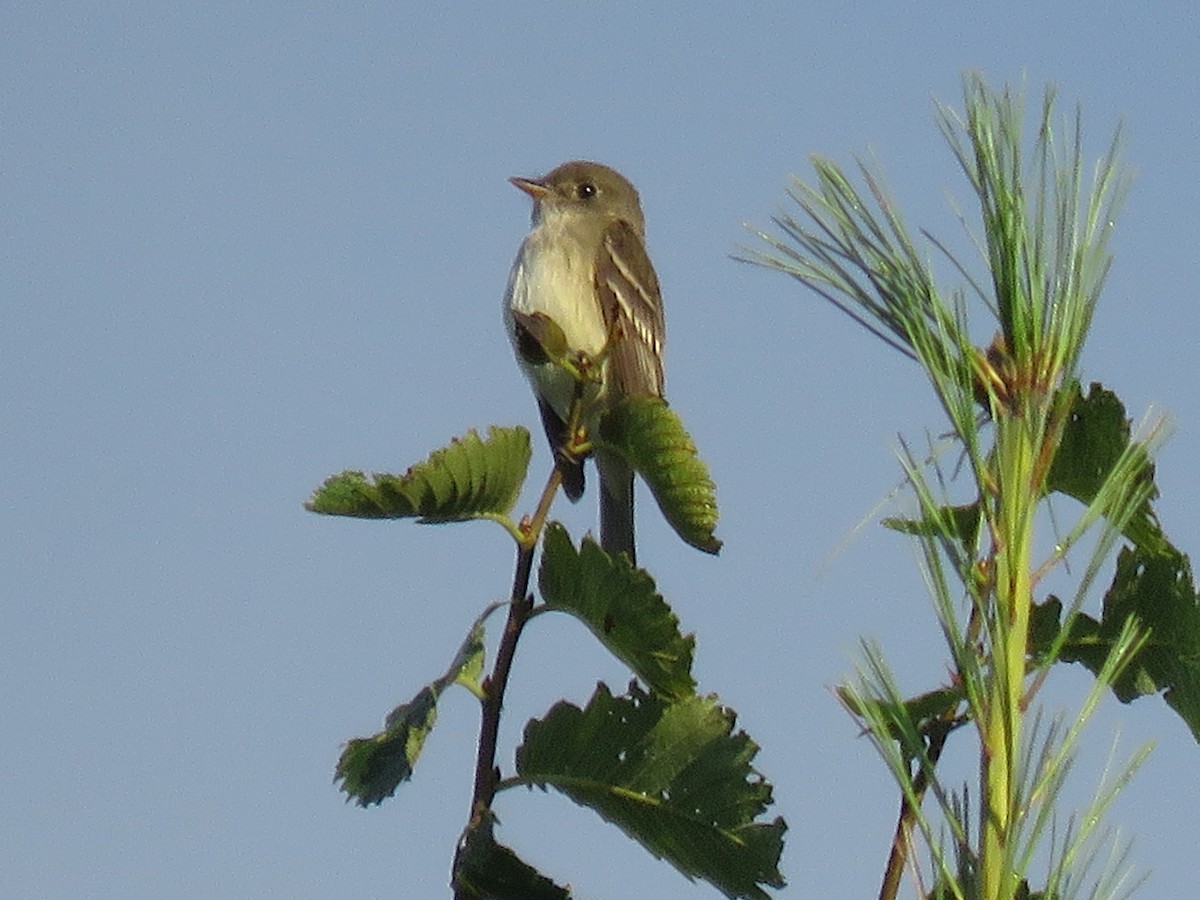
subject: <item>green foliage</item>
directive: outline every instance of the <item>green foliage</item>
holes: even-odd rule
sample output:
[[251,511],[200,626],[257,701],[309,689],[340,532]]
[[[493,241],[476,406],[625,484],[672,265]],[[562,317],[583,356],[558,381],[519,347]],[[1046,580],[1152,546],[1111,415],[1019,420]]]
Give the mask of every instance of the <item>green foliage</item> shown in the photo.
[[435,722],[437,697],[427,685],[409,702],[396,707],[387,717],[385,730],[367,738],[355,738],[348,742],[338,762],[334,778],[342,782],[341,789],[361,807],[376,804],[393,795],[399,784],[409,779],[425,741]]
[[446,447],[433,452],[425,462],[410,467],[402,476],[379,474],[369,477],[358,471],[347,471],[326,480],[305,506],[308,510],[321,514],[375,519],[416,518],[422,523],[442,523],[478,518],[504,519],[513,507],[525,478],[531,453],[528,430],[520,427],[504,428],[492,426],[483,440],[472,430]]
[[360,806],[376,805],[392,795],[399,785],[410,778],[417,758],[436,719],[437,703],[442,693],[452,684],[459,683],[478,693],[478,678],[482,671],[484,655],[483,618],[491,612],[490,608],[476,622],[445,674],[426,686],[410,701],[395,708],[386,718],[384,730],[370,737],[352,739],[347,744],[335,769],[335,780],[341,780],[341,789]]
[[[959,874],[954,885],[942,881],[926,896],[926,900],[954,900],[962,895],[961,890],[962,886],[974,887],[973,878],[969,870]],[[1012,900],[1061,900],[1058,894],[1031,890],[1027,881],[1022,879]]]
[[920,754],[914,748],[918,742],[917,738],[927,733],[934,722],[939,720],[947,721],[964,702],[963,690],[952,688],[939,688],[906,700],[895,702],[889,699],[875,698],[865,701],[851,688],[840,686],[837,690],[838,699],[853,715],[865,718],[868,714],[868,705],[872,707],[871,713],[890,723],[887,730],[892,738],[905,746],[905,755],[909,758],[917,758]]
[[[1074,381],[1062,391],[1066,411],[1053,460],[1041,495],[1061,493],[1089,506],[1103,497],[1106,488],[1116,477],[1142,485],[1145,496],[1134,509],[1102,508],[1099,512],[1108,514],[1134,544],[1151,552],[1168,552],[1172,546],[1165,540],[1151,505],[1158,492],[1154,482],[1154,467],[1144,445],[1131,443],[1131,428],[1124,407],[1116,395],[1097,382],[1092,383],[1086,396]],[[884,519],[883,525],[904,534],[928,537],[950,537],[968,554],[976,545],[983,520],[983,507],[977,502],[937,508],[936,514],[917,519],[897,517]]]
[[522,344],[523,355],[527,361],[537,363],[553,362],[570,370],[571,349],[564,332],[554,320],[542,312],[526,313],[515,309],[512,314],[518,329],[518,334],[523,342],[532,342],[532,347],[527,343]]
[[[747,259],[798,279],[888,344],[919,363],[949,421],[948,440],[958,451],[953,472],[943,469],[941,449],[921,458],[904,445],[901,461],[920,508],[919,517],[886,519],[884,525],[915,537],[952,668],[949,684],[906,701],[876,645],[867,643],[857,682],[838,691],[846,707],[859,718],[902,790],[902,814],[880,897],[896,897],[904,866],[915,864],[913,837],[920,833],[930,852],[929,880],[939,897],[1033,898],[1024,875],[1049,841],[1049,897],[1063,884],[1077,886],[1090,858],[1084,847],[1117,787],[1100,793],[1089,811],[1056,838],[1053,808],[1083,726],[1108,686],[1123,699],[1160,690],[1200,738],[1200,616],[1186,558],[1165,540],[1151,506],[1157,494],[1152,456],[1166,430],[1160,420],[1135,439],[1119,400],[1095,383],[1085,397],[1080,388],[1079,360],[1111,261],[1108,242],[1129,178],[1118,160],[1120,130],[1094,167],[1083,156],[1080,117],[1059,122],[1049,88],[1028,140],[1023,98],[970,75],[964,79],[964,113],[939,106],[939,125],[978,201],[980,230],[969,233],[987,271],[977,278],[929,232],[921,232],[966,281],[965,286],[942,289],[878,174],[859,162],[863,191],[832,161],[814,158],[815,183],[794,185],[790,193],[800,213],[774,219],[783,236],[758,233],[768,247]],[[1080,661],[1096,674],[1095,686],[1076,715],[1038,736],[1038,717],[1029,710],[1049,667],[1056,661]],[[939,782],[936,766],[946,736],[970,723],[980,747],[980,783],[970,794]],[[1095,536],[1067,614],[1055,597],[1039,606],[1032,603],[1046,575],[1064,562],[1086,533]],[[1043,550],[1038,517],[1056,492],[1085,504],[1075,522]],[[1135,546],[1122,552],[1099,622],[1082,613],[1099,573],[1122,536]],[[923,810],[928,788],[941,818],[933,823]],[[969,501],[949,482],[965,474]],[[987,347],[976,346],[971,334],[994,335]]]
[[[473,430],[400,476],[346,472],[328,479],[305,506],[314,513],[376,519],[413,518],[425,523],[491,518],[504,524],[517,543],[517,564],[509,603],[487,607],[447,671],[389,714],[381,733],[348,741],[334,775],[349,799],[362,806],[380,803],[408,779],[436,719],[439,697],[454,682],[466,686],[481,702],[481,727],[470,819],[456,853],[452,879],[456,900],[567,900],[571,892],[543,876],[495,840],[492,802],[497,791],[524,783],[555,787],[597,811],[689,876],[708,880],[730,897],[765,898],[760,885],[783,886],[778,867],[785,822],[754,822],[772,801],[771,788],[750,766],[758,749],[743,732],[733,733],[735,715],[711,698],[697,698],[691,668],[695,638],[681,633],[677,617],[658,593],[653,579],[622,556],[614,560],[589,537],[577,548],[561,524],[544,524],[560,480],[551,475],[534,514],[516,524],[508,518],[523,484],[530,458],[529,435],[524,428],[491,428],[483,440]],[[623,455],[650,487],[666,519],[685,541],[708,552],[717,553],[715,486],[680,420],[660,399],[631,399],[603,415],[598,433],[576,441],[598,362],[571,350],[560,327],[544,316],[519,316],[521,352],[528,359],[559,365],[577,381],[575,403],[570,416],[573,453],[599,443]],[[555,610],[575,616],[649,687],[615,699],[603,685],[585,711],[562,701],[542,720],[529,722],[514,777],[504,778],[496,761],[501,714],[519,636],[534,615]],[[483,620],[501,605],[509,611],[492,670],[483,681]],[[535,554],[540,545],[539,605],[529,590]]]
[[[1192,585],[1189,559],[1165,538],[1150,502],[1159,495],[1153,464],[1144,446],[1131,441],[1131,425],[1119,397],[1098,383],[1092,383],[1086,396],[1075,383],[1066,388],[1068,409],[1057,450],[1045,483],[1044,494],[1061,493],[1092,507],[1124,466],[1130,470],[1126,478],[1140,484],[1143,497],[1132,509],[1110,511],[1124,514],[1115,522],[1134,547],[1121,552],[1116,572],[1105,597],[1100,621],[1084,613],[1069,613],[1069,628],[1063,633],[1063,602],[1054,596],[1034,606],[1030,621],[1030,655],[1034,665],[1080,662],[1097,675],[1110,656],[1127,620],[1134,616],[1140,628],[1148,630],[1148,639],[1110,687],[1123,703],[1150,694],[1161,693],[1200,741],[1200,610]],[[979,503],[941,508],[933,519],[887,519],[884,524],[904,533],[929,536],[953,532],[963,548],[974,546],[980,518]]]
[[[1095,500],[1124,456],[1130,452],[1130,423],[1123,405],[1117,396],[1097,383],[1092,383],[1086,398],[1076,383],[1069,395],[1069,411],[1056,455],[1047,479],[1046,492],[1061,492],[1087,505]],[[1134,544],[1151,552],[1165,551],[1168,547],[1149,503],[1159,494],[1154,482],[1155,467],[1145,451],[1135,447],[1134,478],[1147,483],[1148,497],[1131,513],[1123,531]]]
[[1189,560],[1178,551],[1150,555],[1137,548],[1125,548],[1118,557],[1116,575],[1103,600],[1103,611],[1099,621],[1082,612],[1071,618],[1067,635],[1060,636],[1061,601],[1052,597],[1038,607],[1033,626],[1037,650],[1044,650],[1065,636],[1058,658],[1064,662],[1078,662],[1097,674],[1106,662],[1127,621],[1133,617],[1148,636],[1110,687],[1122,702],[1130,702],[1140,696],[1162,692],[1167,703],[1183,718],[1195,738],[1200,741],[1200,599],[1195,592]]
[[555,705],[543,720],[530,721],[516,759],[519,783],[553,787],[581,805],[591,808],[688,876],[705,879],[731,898],[766,898],[759,884],[782,888],[784,881],[777,868],[786,824],[779,817],[772,822],[754,822],[771,801],[771,787],[750,767],[758,748],[743,732],[733,733],[735,715],[710,698],[694,696],[672,703],[643,691],[634,683],[625,697],[615,697],[601,684],[584,710],[563,701]]
[[690,673],[695,638],[681,635],[677,617],[656,590],[654,581],[646,572],[631,565],[623,555],[614,559],[586,536],[577,552],[563,526],[552,523],[546,528],[538,585],[547,609],[568,612],[582,621],[613,655],[625,662],[650,688],[665,698],[678,699],[691,695],[696,685]]
[[933,537],[941,537],[949,533],[959,546],[966,548],[975,546],[983,519],[980,503],[962,505],[942,507],[936,520],[895,517],[885,518],[881,524],[900,533],[914,536]]
[[716,554],[722,543],[714,534],[718,516],[714,484],[704,463],[697,454],[697,448],[678,417],[661,398],[640,397],[626,400],[602,416],[598,435],[593,438],[625,457],[650,488],[664,516],[679,536],[687,543],[703,551]]
[[486,814],[479,823],[468,827],[455,858],[453,885],[459,897],[475,900],[569,900],[571,895],[569,890],[556,884],[522,861],[511,849],[496,842],[494,838],[494,817]]

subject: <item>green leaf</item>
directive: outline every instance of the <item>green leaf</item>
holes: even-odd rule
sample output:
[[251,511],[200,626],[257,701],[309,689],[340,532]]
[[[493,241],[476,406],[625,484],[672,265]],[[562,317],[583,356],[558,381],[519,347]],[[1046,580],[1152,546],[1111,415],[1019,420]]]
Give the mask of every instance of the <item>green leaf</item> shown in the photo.
[[[1147,694],[1162,692],[1166,701],[1183,719],[1200,742],[1200,598],[1196,595],[1188,558],[1171,547],[1171,552],[1155,555],[1127,547],[1119,554],[1115,577],[1104,599],[1100,622],[1082,613],[1074,617],[1058,659],[1067,662],[1078,662],[1097,674],[1110,655],[1114,642],[1128,619],[1135,616],[1141,629],[1148,631],[1148,638],[1111,686],[1116,696],[1125,703]],[[1044,649],[1056,636],[1061,603],[1053,597],[1044,604],[1035,607],[1031,622],[1031,650]]]
[[624,401],[607,412],[601,419],[598,438],[601,443],[625,457],[650,488],[664,516],[675,531],[685,542],[703,551],[716,554],[722,543],[713,533],[718,519],[715,489],[706,465],[698,456],[696,447],[679,418],[661,398],[639,397]]
[[1060,634],[1061,628],[1062,600],[1051,594],[1043,604],[1032,603],[1030,610],[1028,647],[1036,665],[1043,666],[1058,660],[1047,658]]
[[696,684],[690,673],[695,638],[680,634],[678,619],[655,588],[654,580],[644,571],[631,565],[623,554],[614,559],[590,538],[584,538],[580,550],[576,551],[564,527],[553,522],[546,527],[538,586],[547,608],[567,612],[581,620],[610,651],[629,666],[653,691],[674,700],[693,694]]
[[[1057,452],[1048,474],[1046,491],[1066,494],[1087,505],[1093,501],[1121,456],[1130,444],[1130,423],[1120,399],[1098,383],[1091,383],[1086,399],[1076,383],[1070,409]],[[1155,487],[1146,501],[1133,515],[1123,531],[1133,543],[1151,552],[1162,552],[1168,547],[1150,503],[1159,494]],[[1146,455],[1139,476],[1153,483],[1156,468]]]
[[733,733],[735,715],[711,697],[694,696],[672,703],[643,691],[633,682],[626,697],[614,697],[601,683],[585,710],[561,701],[544,718],[527,723],[524,742],[517,752],[517,770],[521,783],[553,787],[581,805],[589,807],[685,874],[711,883],[730,898],[767,898],[760,885],[785,886],[778,865],[786,825],[781,817],[771,822],[754,822],[772,801],[772,789],[750,765],[758,749],[744,732]]
[[861,718],[868,718],[867,704],[874,707],[874,718],[886,720],[889,724],[888,730],[892,738],[904,744],[904,752],[911,758],[919,755],[919,751],[908,745],[910,736],[925,734],[929,724],[935,720],[945,719],[955,712],[965,699],[962,688],[945,687],[936,689],[898,703],[882,697],[860,698],[856,691],[840,686],[837,690],[838,698],[851,713]]
[[[1077,384],[1073,385],[1069,411],[1056,455],[1047,478],[1046,491],[1063,493],[1087,505],[1092,503],[1130,443],[1130,423],[1118,397],[1098,383],[1091,383],[1087,397],[1083,396]],[[905,534],[938,537],[953,535],[962,547],[969,548],[975,545],[982,519],[980,503],[939,509],[940,520],[889,518],[883,521],[884,526]],[[1154,487],[1149,499],[1136,510],[1125,528],[1125,534],[1134,543],[1150,552],[1163,552],[1169,547],[1149,502],[1159,494]],[[1143,452],[1140,477],[1153,482],[1154,466]]]
[[976,545],[982,519],[982,510],[979,502],[965,505],[941,507],[938,511],[938,519],[911,519],[899,517],[884,518],[881,524],[885,527],[903,534],[918,536],[941,538],[950,533],[963,548],[971,548]]
[[496,842],[493,835],[494,817],[488,812],[479,823],[469,827],[460,844],[454,863],[453,884],[456,894],[479,900],[569,900],[571,895],[569,890],[556,884],[519,859],[512,850]]
[[517,334],[521,344],[522,357],[528,362],[534,364],[557,363],[561,365],[567,360],[570,354],[570,347],[565,334],[559,325],[543,312],[526,313],[513,309],[512,314],[518,329]]
[[411,777],[412,769],[436,718],[436,696],[427,685],[411,702],[397,707],[389,714],[385,730],[369,738],[356,738],[348,742],[338,762],[334,778],[341,781],[341,789],[361,807],[377,804],[394,793],[399,784]]
[[360,806],[375,804],[392,795],[400,784],[410,778],[417,758],[436,719],[437,702],[443,692],[452,684],[459,683],[478,693],[477,679],[483,665],[483,620],[494,608],[493,604],[475,623],[446,673],[425,687],[410,701],[395,708],[386,718],[384,730],[370,737],[352,739],[347,744],[335,769],[335,781],[341,781],[341,789]]
[[522,427],[504,428],[491,426],[485,441],[473,429],[446,447],[433,452],[427,460],[411,467],[403,475],[379,474],[368,477],[361,472],[347,471],[326,480],[305,506],[310,511],[322,514],[366,518],[417,518],[422,523],[438,523],[480,518],[503,518],[511,511],[524,481],[531,453],[528,431]]

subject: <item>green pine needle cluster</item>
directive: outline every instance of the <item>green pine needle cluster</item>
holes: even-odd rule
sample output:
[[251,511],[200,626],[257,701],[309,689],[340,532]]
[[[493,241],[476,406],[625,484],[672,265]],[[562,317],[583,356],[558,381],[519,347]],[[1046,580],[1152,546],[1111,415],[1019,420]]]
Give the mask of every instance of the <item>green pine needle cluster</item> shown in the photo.
[[[778,233],[758,232],[766,247],[743,259],[790,275],[920,366],[946,416],[957,459],[944,467],[945,443],[922,454],[903,444],[900,461],[920,514],[884,522],[915,539],[953,674],[948,683],[908,700],[896,684],[878,647],[866,643],[859,677],[838,692],[849,712],[864,723],[901,788],[906,803],[881,897],[895,896],[902,866],[915,873],[927,896],[1010,900],[1015,896],[1079,896],[1090,857],[1083,850],[1120,779],[1063,842],[1047,829],[1081,729],[1103,690],[1124,700],[1160,692],[1200,739],[1195,661],[1200,655],[1197,600],[1187,560],[1164,536],[1150,505],[1157,495],[1153,459],[1167,429],[1160,419],[1133,433],[1120,400],[1096,383],[1083,393],[1078,363],[1111,262],[1108,243],[1129,179],[1119,162],[1120,130],[1093,167],[1085,163],[1081,116],[1059,120],[1055,92],[1048,89],[1028,134],[1023,97],[971,75],[964,80],[964,113],[939,106],[938,124],[978,203],[979,232],[970,234],[986,276],[979,277],[931,234],[921,250],[878,174],[859,162],[856,181],[830,160],[814,158],[815,181],[794,184],[789,195],[796,210],[775,217]],[[1096,690],[1069,727],[1038,730],[1037,693],[1053,664],[1079,661],[1096,675]],[[966,792],[942,784],[937,767],[944,743],[965,730],[976,735],[981,783]],[[1069,497],[1083,508],[1047,548],[1036,543],[1035,520],[1055,497]],[[1065,605],[1041,586],[1072,552],[1086,553],[1075,594]],[[1097,618],[1086,612],[1098,574],[1123,540],[1116,575]],[[926,251],[948,257],[964,284],[947,290],[937,284]],[[1041,891],[1032,890],[1031,860],[1045,843],[1052,861]],[[922,834],[931,859],[922,867],[912,837]],[[987,346],[977,346],[972,334],[994,334]],[[1122,883],[1106,874],[1093,885]],[[931,797],[939,819],[925,811]]]

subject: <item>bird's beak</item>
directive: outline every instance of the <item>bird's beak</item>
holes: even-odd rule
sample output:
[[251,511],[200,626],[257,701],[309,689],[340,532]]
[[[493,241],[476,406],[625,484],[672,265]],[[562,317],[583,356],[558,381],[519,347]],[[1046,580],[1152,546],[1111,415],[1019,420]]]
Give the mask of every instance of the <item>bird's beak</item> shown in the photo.
[[514,186],[531,196],[536,201],[540,200],[549,193],[549,188],[542,182],[538,180],[519,177],[514,176],[509,179]]

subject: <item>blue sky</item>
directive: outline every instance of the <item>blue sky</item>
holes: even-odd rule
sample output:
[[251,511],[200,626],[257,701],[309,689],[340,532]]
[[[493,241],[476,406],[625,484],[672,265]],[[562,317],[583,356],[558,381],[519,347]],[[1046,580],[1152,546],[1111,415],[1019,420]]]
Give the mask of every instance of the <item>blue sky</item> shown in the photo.
[[[1158,511],[1169,537],[1195,553],[1198,427],[1195,247],[1199,226],[1200,11],[1192,4],[898,4],[599,4],[21,4],[0,16],[0,551],[0,867],[7,897],[441,896],[468,804],[478,707],[464,691],[448,694],[413,781],[377,810],[346,806],[330,780],[341,741],[377,730],[385,712],[442,671],[480,607],[506,593],[512,567],[510,539],[489,524],[436,528],[315,518],[299,505],[326,475],[344,468],[398,471],[466,428],[537,421],[500,326],[499,305],[509,264],[528,223],[528,200],[505,181],[584,156],[613,164],[639,185],[668,314],[667,389],[718,481],[724,553],[712,560],[682,545],[643,501],[639,555],[698,642],[696,676],[738,711],[791,828],[783,865],[792,896],[873,896],[882,870],[897,800],[882,766],[828,692],[853,666],[861,635],[880,639],[906,689],[926,690],[945,676],[945,657],[910,547],[876,525],[851,530],[897,483],[896,439],[943,427],[918,371],[787,279],[731,262],[746,222],[765,223],[813,152],[844,162],[874,153],[910,223],[959,239],[953,204],[971,197],[933,123],[934,98],[957,105],[962,72],[979,68],[994,82],[1057,83],[1065,112],[1082,102],[1088,148],[1097,155],[1122,118],[1136,181],[1112,243],[1117,257],[1084,360],[1084,376],[1112,387],[1137,419],[1151,404],[1173,415],[1177,434],[1160,456]],[[1162,701],[1149,697],[1128,708],[1106,701],[1071,786],[1079,806],[1088,799],[1116,733],[1122,753],[1154,739],[1157,749],[1110,816],[1134,841],[1133,860],[1152,875],[1144,897],[1193,892],[1200,748]],[[501,839],[583,897],[712,897],[560,795],[511,792],[500,799]],[[583,702],[599,678],[618,688],[628,676],[573,622],[543,617],[530,627],[514,672],[501,757],[508,763],[522,723],[562,696]],[[1065,669],[1046,698],[1053,709],[1076,701],[1088,677]],[[595,518],[588,501],[556,510],[577,537]],[[534,471],[549,463],[539,439]]]

